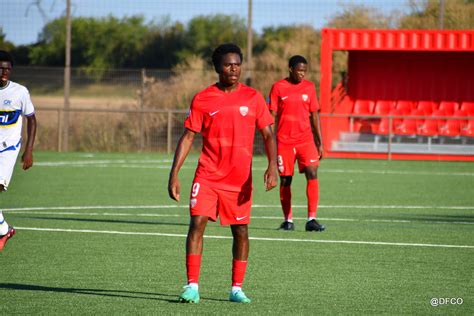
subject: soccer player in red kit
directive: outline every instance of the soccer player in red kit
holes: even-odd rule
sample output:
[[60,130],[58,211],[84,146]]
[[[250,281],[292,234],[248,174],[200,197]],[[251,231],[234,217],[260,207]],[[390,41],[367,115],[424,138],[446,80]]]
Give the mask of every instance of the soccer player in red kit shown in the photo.
[[[323,148],[318,110],[319,105],[314,84],[304,78],[307,68],[307,61],[303,56],[295,55],[289,59],[289,76],[274,83],[271,90],[269,100],[270,111],[277,120],[277,138],[278,156],[277,160],[280,177],[280,198],[285,220],[279,228],[283,230],[294,230],[294,225],[292,217],[291,192],[291,185],[295,161],[298,160],[299,173],[305,173],[307,181],[306,193],[308,202],[308,215],[305,231],[322,231],[326,228],[316,220],[316,216],[319,197],[319,185],[317,175],[318,166],[323,154]],[[313,135],[311,124],[314,128],[315,135]]]
[[180,198],[180,185],[178,173],[190,150],[196,133],[201,133],[203,141],[202,149],[192,186],[190,197],[190,211],[191,219],[186,242],[186,257],[187,283],[179,300],[188,303],[199,303],[198,285],[203,247],[203,236],[208,220],[216,221],[219,216],[221,225],[230,225],[233,236],[232,286],[229,298],[232,302],[251,303],[242,290],[242,285],[245,275],[249,250],[248,225],[250,221],[252,194],[252,176],[251,167],[255,129],[258,128],[264,140],[268,166],[264,174],[264,181],[267,191],[277,186],[276,146],[271,127],[274,121],[261,94],[255,90],[239,82],[241,70],[242,56],[240,48],[233,44],[223,44],[215,49],[212,56],[213,65],[219,76],[219,81],[196,94],[193,100],[187,117],[184,124],[186,128],[178,144],[170,173],[168,186],[169,196],[178,202]]

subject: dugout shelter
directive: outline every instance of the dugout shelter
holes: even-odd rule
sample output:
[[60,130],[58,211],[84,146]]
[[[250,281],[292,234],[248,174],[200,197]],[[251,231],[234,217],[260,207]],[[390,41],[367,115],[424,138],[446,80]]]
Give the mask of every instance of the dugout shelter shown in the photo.
[[[322,125],[326,156],[331,157],[430,160],[451,160],[474,161],[474,30],[372,30],[350,29],[322,29],[320,96]],[[342,81],[333,86],[333,57],[335,51],[347,51],[347,70]]]

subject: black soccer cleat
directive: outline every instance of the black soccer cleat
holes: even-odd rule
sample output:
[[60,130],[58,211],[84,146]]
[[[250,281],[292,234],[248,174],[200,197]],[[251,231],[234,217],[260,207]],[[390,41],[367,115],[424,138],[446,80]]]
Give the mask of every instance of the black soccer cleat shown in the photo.
[[325,230],[325,226],[321,224],[320,224],[314,219],[311,220],[306,223],[305,231],[314,231],[321,232]]
[[282,223],[279,228],[281,230],[289,231],[293,231],[294,229],[294,223],[286,221]]

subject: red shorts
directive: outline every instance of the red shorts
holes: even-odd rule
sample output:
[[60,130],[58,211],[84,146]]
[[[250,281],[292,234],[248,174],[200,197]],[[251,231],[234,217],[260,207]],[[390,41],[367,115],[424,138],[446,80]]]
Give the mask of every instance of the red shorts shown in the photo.
[[216,221],[219,215],[221,225],[232,225],[249,224],[250,222],[251,207],[252,201],[252,191],[251,189],[241,192],[229,191],[212,188],[206,185],[196,182],[194,182],[191,189],[190,202],[190,212],[191,216],[196,215],[207,216],[212,221]]
[[277,162],[280,176],[292,176],[294,171],[294,166],[295,160],[298,160],[298,165],[300,173],[304,172],[304,168],[308,166],[319,166],[319,154],[314,142],[305,143],[296,145],[278,144],[278,158]]

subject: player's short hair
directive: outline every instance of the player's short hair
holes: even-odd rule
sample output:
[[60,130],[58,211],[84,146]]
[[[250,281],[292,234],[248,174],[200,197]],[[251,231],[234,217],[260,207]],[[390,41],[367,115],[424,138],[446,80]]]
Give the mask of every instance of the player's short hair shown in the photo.
[[243,55],[241,51],[240,47],[235,44],[231,43],[225,43],[227,44],[222,44],[217,47],[213,52],[212,57],[212,62],[214,66],[215,71],[218,73],[220,72],[220,69],[222,58],[225,54],[231,53],[235,53],[239,55],[241,62],[243,61]]
[[302,56],[300,55],[293,55],[289,60],[289,64],[288,62],[289,67],[293,69],[294,68],[300,63],[306,64],[307,65],[308,63],[306,59]]
[[2,50],[0,50],[0,61],[6,61],[10,62],[13,66],[14,61],[12,56],[9,52]]

